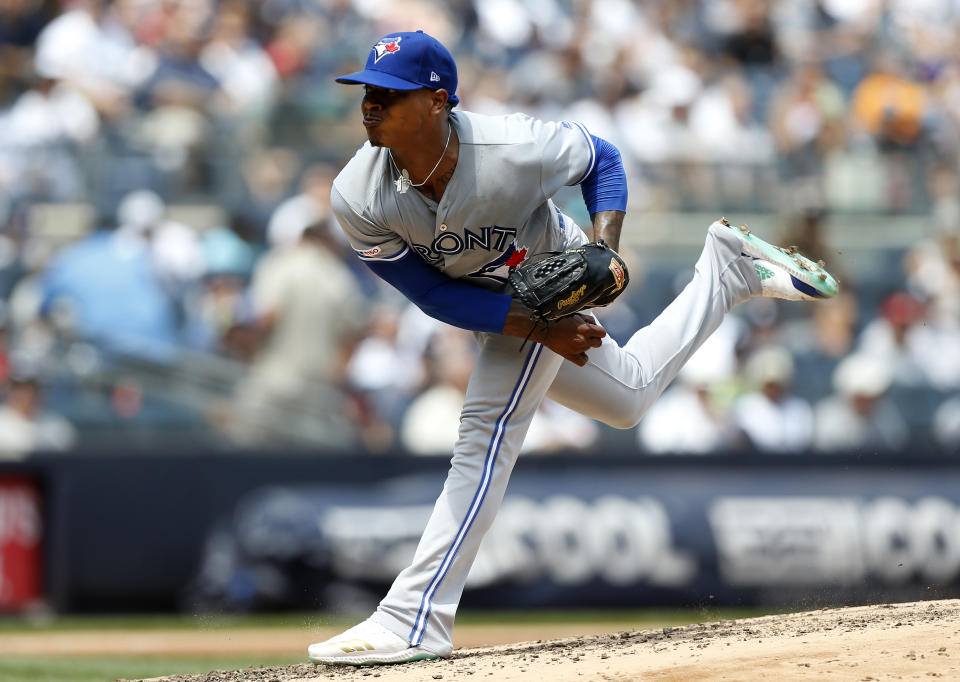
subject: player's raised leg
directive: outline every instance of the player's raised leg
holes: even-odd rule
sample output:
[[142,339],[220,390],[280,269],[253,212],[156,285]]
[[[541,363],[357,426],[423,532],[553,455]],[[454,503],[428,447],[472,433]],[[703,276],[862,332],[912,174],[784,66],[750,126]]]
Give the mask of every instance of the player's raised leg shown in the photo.
[[582,368],[567,362],[563,365],[548,393],[551,398],[581,413],[618,428],[634,427],[646,411],[675,377],[684,364],[721,323],[725,314],[735,306],[753,296],[765,296],[795,300],[822,300],[837,294],[837,283],[822,266],[791,250],[773,246],[751,234],[746,228],[736,228],[721,218],[709,227],[704,248],[696,264],[693,279],[685,288],[651,324],[635,333],[622,348],[609,337],[604,338],[601,347],[590,351],[588,364]]
[[456,611],[468,573],[484,535],[496,515],[533,414],[562,364],[570,364],[537,343],[527,343],[522,352],[518,352],[522,339],[489,334],[483,344],[467,390],[458,439],[447,478],[416,551],[412,564],[399,575],[372,618],[336,637],[310,647],[307,654],[314,663],[351,664],[394,663],[448,655],[452,650],[452,632]]

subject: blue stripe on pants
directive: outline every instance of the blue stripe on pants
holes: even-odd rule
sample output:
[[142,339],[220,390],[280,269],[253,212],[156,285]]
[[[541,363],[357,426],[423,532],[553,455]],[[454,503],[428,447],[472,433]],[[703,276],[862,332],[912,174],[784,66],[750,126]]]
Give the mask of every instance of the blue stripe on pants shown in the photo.
[[494,467],[504,435],[507,422],[519,403],[521,395],[529,380],[543,347],[539,344],[533,344],[524,364],[521,374],[503,411],[497,420],[493,435],[487,451],[482,477],[467,514],[460,526],[454,541],[448,549],[444,558],[422,597],[419,610],[410,634],[410,644],[417,647],[422,641],[432,606],[432,598],[453,562],[466,536],[469,532],[481,508],[491,480]]

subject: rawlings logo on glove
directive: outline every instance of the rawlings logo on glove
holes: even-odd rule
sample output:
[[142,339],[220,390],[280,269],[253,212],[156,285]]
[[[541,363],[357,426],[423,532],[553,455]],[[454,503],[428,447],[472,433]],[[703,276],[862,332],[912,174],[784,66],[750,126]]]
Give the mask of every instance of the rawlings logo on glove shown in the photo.
[[575,304],[579,302],[586,290],[586,285],[583,285],[577,290],[571,293],[569,297],[560,301],[557,305],[558,310]]
[[572,249],[547,255],[543,258],[524,261],[510,272],[509,281],[514,290],[514,296],[530,309],[534,318],[541,320],[555,320],[575,313],[587,308],[607,306],[624,291],[629,281],[628,271],[621,257],[601,240]]

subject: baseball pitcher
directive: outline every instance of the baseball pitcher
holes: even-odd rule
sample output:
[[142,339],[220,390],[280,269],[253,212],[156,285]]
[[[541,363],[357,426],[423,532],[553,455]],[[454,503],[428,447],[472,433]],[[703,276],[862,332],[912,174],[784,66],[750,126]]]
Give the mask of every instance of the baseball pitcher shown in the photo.
[[[338,82],[363,85],[361,112],[368,139],[335,179],[331,206],[359,258],[431,316],[476,333],[481,350],[468,387],[448,475],[410,566],[399,575],[372,617],[340,635],[309,647],[309,659],[317,663],[352,664],[397,663],[450,655],[455,614],[468,573],[484,535],[496,515],[530,421],[544,396],[617,428],[632,428],[731,308],[755,295],[814,301],[836,295],[837,283],[822,267],[796,253],[773,246],[721,219],[711,224],[691,282],[651,325],[637,331],[623,347],[612,341],[587,309],[608,304],[627,288],[628,270],[616,252],[627,201],[626,181],[618,149],[574,121],[543,122],[524,115],[484,116],[458,110],[456,64],[447,49],[431,36],[420,31],[389,34],[371,48],[364,70],[337,78]],[[579,185],[592,222],[588,234],[558,209],[550,197],[567,185]]]

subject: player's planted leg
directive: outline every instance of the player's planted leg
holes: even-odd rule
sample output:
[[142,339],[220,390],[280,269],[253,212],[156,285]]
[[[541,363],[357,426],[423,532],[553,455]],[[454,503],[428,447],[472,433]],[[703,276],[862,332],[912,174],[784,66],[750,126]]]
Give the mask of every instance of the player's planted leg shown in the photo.
[[[491,334],[483,341],[463,406],[460,431],[448,474],[410,565],[399,574],[371,619],[332,639],[310,647],[309,658],[316,663],[359,665],[417,660],[427,656],[442,657],[451,654],[453,647],[452,634],[457,607],[470,569],[486,530],[495,518],[527,430],[537,408],[561,365],[570,363],[539,344],[527,343],[523,352],[518,352],[523,339]],[[359,649],[349,643],[367,632],[371,624],[383,639],[369,640],[374,649]],[[348,650],[338,650],[345,641]]]

